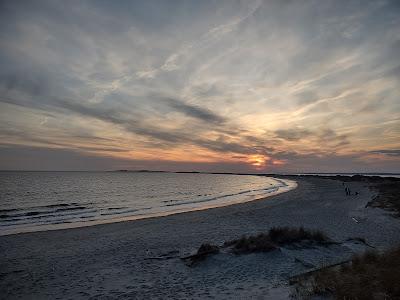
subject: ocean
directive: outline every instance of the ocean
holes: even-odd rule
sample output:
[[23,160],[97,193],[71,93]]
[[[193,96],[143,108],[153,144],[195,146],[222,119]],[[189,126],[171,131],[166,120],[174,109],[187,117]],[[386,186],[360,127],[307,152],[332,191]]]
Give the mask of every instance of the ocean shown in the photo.
[[295,187],[296,183],[292,181],[260,176],[244,175],[145,172],[0,172],[0,235],[86,226],[152,217],[222,206],[250,201],[289,190]]
[[385,178],[391,177],[394,178],[400,178],[400,174],[398,173],[298,173],[294,175],[305,175],[324,176],[353,176],[358,175],[365,176],[369,177],[374,176]]

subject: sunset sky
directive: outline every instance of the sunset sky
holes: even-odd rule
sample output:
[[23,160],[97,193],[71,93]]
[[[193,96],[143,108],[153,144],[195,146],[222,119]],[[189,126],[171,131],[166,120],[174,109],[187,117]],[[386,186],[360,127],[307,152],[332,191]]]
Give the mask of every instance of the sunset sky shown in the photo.
[[9,1],[0,1],[0,170],[91,170],[140,169],[192,171],[259,172],[400,172],[400,1],[112,1]]

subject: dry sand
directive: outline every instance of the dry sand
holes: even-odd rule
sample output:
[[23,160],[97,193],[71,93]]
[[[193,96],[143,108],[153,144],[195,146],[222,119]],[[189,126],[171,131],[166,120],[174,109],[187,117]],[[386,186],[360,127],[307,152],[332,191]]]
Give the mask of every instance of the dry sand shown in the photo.
[[[364,182],[347,183],[351,190],[360,192],[359,196],[346,196],[341,181],[309,177],[297,179],[298,189],[261,200],[224,207],[157,218],[71,229],[21,234],[0,237],[0,299],[175,299],[202,299],[207,298],[230,299],[285,299],[289,297],[288,278],[319,266],[347,259],[355,252],[363,251],[369,247],[355,241],[345,241],[350,238],[363,237],[373,247],[384,249],[400,242],[400,221],[381,209],[364,207],[373,195]],[[193,253],[204,242],[219,244],[246,234],[254,234],[266,231],[273,226],[291,226],[322,230],[330,237],[342,244],[298,250],[286,248],[272,252],[236,256],[229,253],[222,253],[211,257],[192,268],[185,265],[179,257]]]

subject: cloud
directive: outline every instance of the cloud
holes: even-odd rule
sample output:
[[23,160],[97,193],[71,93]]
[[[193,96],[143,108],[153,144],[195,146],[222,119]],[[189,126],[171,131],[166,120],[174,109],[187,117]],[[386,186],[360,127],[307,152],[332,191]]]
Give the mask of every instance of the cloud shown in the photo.
[[338,147],[343,146],[349,144],[348,137],[348,135],[344,134],[337,134],[334,130],[326,128],[320,131],[317,135],[321,143],[327,143],[330,145],[331,142],[335,143],[334,147]]
[[169,98],[165,98],[164,101],[166,101],[171,108],[193,118],[195,118],[205,122],[209,122],[219,124],[225,122],[225,118],[222,117],[218,115],[207,109],[199,107],[199,106],[188,104],[176,99]]
[[311,135],[312,134],[310,130],[304,129],[295,128],[293,129],[284,129],[276,130],[275,133],[276,134],[278,138],[284,139],[290,141],[296,141],[307,137]]
[[[129,132],[142,136],[168,143],[171,148],[173,144],[184,145],[182,144],[195,145],[199,147],[223,153],[227,152],[251,154],[258,153],[266,153],[272,150],[263,145],[264,140],[252,139],[252,144],[248,144],[249,139],[245,138],[244,143],[228,141],[221,136],[216,139],[202,137],[201,131],[197,136],[191,128],[180,128],[176,130],[164,129],[160,126],[155,126],[152,124],[146,123],[139,119],[135,119],[132,115],[116,108],[106,108],[97,104],[89,104],[79,103],[73,100],[54,98],[52,103],[43,103],[39,107],[33,104],[29,101],[0,98],[0,101],[28,107],[33,107],[42,109],[48,111],[60,110],[61,111],[67,110],[84,116],[93,118],[114,124],[122,127]],[[206,125],[213,124],[212,129],[219,130],[218,126],[222,126],[221,132],[224,132],[223,123],[225,119],[207,110],[194,106],[185,104],[177,100],[171,99],[166,99],[169,105],[175,110],[206,123]],[[230,135],[238,132],[232,128],[228,127]],[[45,139],[40,139],[40,142],[45,142]]]
[[0,145],[0,170],[32,170],[51,171],[55,170],[76,171],[94,171],[128,169],[131,170],[141,170],[145,169],[152,170],[183,171],[225,172],[253,172],[252,168],[246,163],[231,162],[207,162],[175,161],[158,159],[150,160],[126,159],[114,157],[102,154],[94,155],[93,154],[66,148],[35,147],[20,145]]
[[283,129],[275,131],[276,136],[281,139],[292,142],[296,142],[302,140],[306,140],[309,142],[315,142],[317,146],[321,144],[328,145],[335,148],[347,145],[349,145],[348,136],[344,134],[337,134],[334,130],[327,128],[323,128],[316,130],[312,131],[307,129],[299,128],[292,128],[290,129]]
[[[154,157],[170,156],[177,160],[186,155],[194,160],[211,158],[222,163],[234,159],[239,164],[248,161],[249,156],[256,155],[286,160],[287,164],[275,168],[307,168],[301,160],[334,169],[336,162],[344,168],[374,149],[379,145],[383,149],[398,148],[399,103],[398,66],[400,13],[396,1],[367,1],[361,5],[356,1],[327,1],[316,7],[313,2],[295,1],[166,1],[156,1],[82,2],[71,6],[60,2],[4,2],[0,11],[0,133],[3,144],[16,142],[28,146],[37,145],[81,151],[90,156],[106,152],[121,157],[131,148],[144,158],[150,151]],[[387,156],[395,157],[395,152],[381,152]]]
[[296,94],[296,96],[298,100],[298,103],[301,107],[301,105],[306,105],[314,102],[318,100],[318,96],[314,91],[310,90],[304,90]]
[[375,154],[388,155],[386,156],[400,157],[400,150],[398,149],[389,149],[391,150],[387,149],[389,150],[377,150],[371,151],[369,152]]
[[114,166],[118,166],[119,164],[128,163],[124,160],[119,160],[111,157],[107,157],[85,153],[79,151],[66,148],[32,147],[33,146],[13,145],[0,145],[0,168],[3,170],[84,170],[112,170]]

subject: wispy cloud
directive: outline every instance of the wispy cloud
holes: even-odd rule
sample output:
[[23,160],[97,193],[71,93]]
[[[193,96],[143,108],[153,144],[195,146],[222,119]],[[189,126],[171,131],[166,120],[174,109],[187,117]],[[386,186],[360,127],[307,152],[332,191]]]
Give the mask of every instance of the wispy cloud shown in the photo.
[[198,106],[185,103],[176,99],[169,98],[165,98],[167,99],[164,99],[172,109],[176,110],[185,114],[186,115],[200,120],[206,122],[217,123],[215,124],[223,123],[226,119],[216,114],[209,110]]
[[[361,164],[384,170],[398,169],[400,122],[399,86],[400,10],[396,1],[367,1],[362,5],[357,1],[326,1],[317,5],[311,1],[154,1],[84,2],[69,5],[59,2],[25,2],[3,1],[0,16],[0,145],[20,147],[35,154],[60,151],[72,159],[82,160],[94,156],[93,164],[118,166],[131,162],[145,168],[160,160],[169,161],[165,165],[189,168],[191,161],[197,169],[201,163],[212,169],[219,163],[230,169],[291,171],[318,169],[339,171],[346,168],[362,169]],[[102,156],[107,164],[100,163]]]
[[370,151],[370,153],[376,154],[380,154],[384,155],[393,156],[395,157],[400,156],[400,150],[398,149],[387,149],[383,150],[378,150]]

